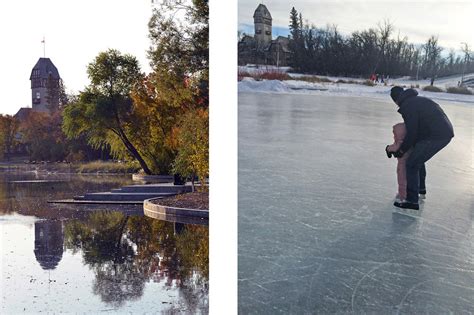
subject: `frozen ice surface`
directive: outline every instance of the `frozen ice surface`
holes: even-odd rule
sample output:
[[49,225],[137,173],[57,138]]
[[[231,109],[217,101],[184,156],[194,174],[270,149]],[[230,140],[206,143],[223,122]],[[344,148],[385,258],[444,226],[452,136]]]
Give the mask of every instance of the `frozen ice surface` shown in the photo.
[[448,146],[427,163],[427,197],[419,214],[396,212],[392,204],[396,191],[396,160],[386,158],[384,146],[393,142],[392,125],[403,120],[387,94],[387,100],[353,97],[293,94],[239,93],[239,269],[238,274],[239,314],[373,313],[378,314],[443,314],[448,313],[465,314],[474,313],[473,196],[474,171],[473,156],[473,106],[456,103],[439,102],[453,123],[456,136]]

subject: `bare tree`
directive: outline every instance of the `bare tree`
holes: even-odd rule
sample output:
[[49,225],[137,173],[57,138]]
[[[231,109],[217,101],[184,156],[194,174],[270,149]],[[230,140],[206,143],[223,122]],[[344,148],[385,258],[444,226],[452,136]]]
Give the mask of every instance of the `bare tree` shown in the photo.
[[464,75],[466,67],[466,66],[469,62],[470,58],[470,49],[467,43],[463,42],[461,43],[463,45],[461,49],[464,53],[464,59],[462,71],[461,85],[463,84],[464,80]]
[[427,42],[423,47],[425,55],[425,62],[427,74],[431,77],[430,83],[431,87],[434,83],[441,61],[440,55],[441,57],[442,48],[438,46],[438,37],[433,35],[429,38]]

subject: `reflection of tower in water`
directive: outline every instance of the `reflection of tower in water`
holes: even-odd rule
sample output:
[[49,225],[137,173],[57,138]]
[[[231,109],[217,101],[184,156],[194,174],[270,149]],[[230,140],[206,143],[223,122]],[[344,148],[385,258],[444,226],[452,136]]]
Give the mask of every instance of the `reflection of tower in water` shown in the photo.
[[62,222],[58,220],[47,220],[43,221],[39,221],[35,223],[35,247],[34,251],[36,259],[40,265],[45,270],[50,270],[55,269],[59,262],[61,261],[63,253],[64,235]]

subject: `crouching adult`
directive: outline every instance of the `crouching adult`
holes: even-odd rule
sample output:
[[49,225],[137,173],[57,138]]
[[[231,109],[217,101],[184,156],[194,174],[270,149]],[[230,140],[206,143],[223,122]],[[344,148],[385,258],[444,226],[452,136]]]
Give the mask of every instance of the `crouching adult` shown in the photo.
[[426,174],[425,163],[448,144],[454,136],[453,127],[449,119],[439,105],[435,102],[428,98],[419,96],[417,91],[413,89],[406,89],[396,86],[391,89],[390,95],[393,100],[399,107],[398,112],[402,115],[406,128],[407,132],[403,142],[398,151],[394,152],[390,152],[396,157],[402,157],[406,152],[412,148],[411,152],[406,161],[407,195],[406,200],[395,201],[394,206],[401,208],[405,208],[419,210],[419,195],[426,196],[425,178]]

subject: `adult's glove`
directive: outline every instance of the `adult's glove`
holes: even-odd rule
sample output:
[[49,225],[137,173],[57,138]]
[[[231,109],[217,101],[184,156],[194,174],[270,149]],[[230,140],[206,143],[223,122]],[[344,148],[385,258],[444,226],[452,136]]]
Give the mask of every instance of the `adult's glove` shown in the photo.
[[389,149],[389,145],[387,145],[385,149],[385,151],[387,155],[388,158],[391,158],[392,156],[392,152],[389,152],[388,147]]
[[393,155],[397,158],[401,158],[404,154],[404,152],[400,150],[399,150],[395,152],[393,152]]

